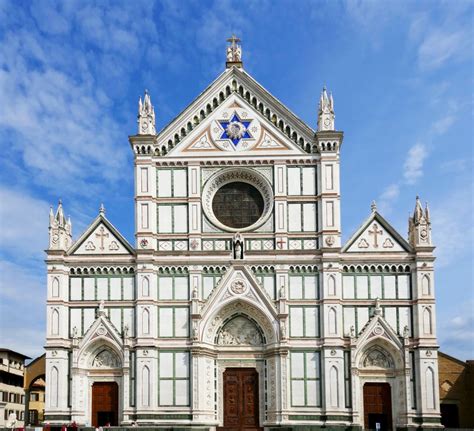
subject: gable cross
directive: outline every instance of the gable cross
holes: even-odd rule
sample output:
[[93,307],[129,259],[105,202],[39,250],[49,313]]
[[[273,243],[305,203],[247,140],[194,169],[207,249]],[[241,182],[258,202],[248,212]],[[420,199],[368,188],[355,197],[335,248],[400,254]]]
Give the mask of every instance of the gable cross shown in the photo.
[[104,250],[104,239],[109,237],[109,233],[105,232],[104,226],[101,226],[100,228],[100,232],[95,234],[96,237],[99,238],[101,243],[100,248],[102,250]]
[[373,225],[373,230],[369,230],[368,232],[371,236],[372,234],[374,238],[373,246],[376,248],[378,248],[378,235],[384,234],[383,233],[383,231],[378,229],[379,228],[376,222]]

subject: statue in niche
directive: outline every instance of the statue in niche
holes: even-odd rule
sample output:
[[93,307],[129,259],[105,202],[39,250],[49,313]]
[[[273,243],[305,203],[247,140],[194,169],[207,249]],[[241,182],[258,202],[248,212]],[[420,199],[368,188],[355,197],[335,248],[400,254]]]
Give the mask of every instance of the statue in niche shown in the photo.
[[237,234],[235,234],[233,239],[232,242],[233,255],[233,259],[243,259],[244,257],[244,245],[242,237],[238,232]]
[[388,354],[381,350],[377,348],[378,349],[373,349],[369,351],[364,360],[363,365],[366,368],[382,368],[386,369],[393,368],[391,359]]
[[222,345],[233,345],[240,346],[244,345],[255,346],[263,345],[263,340],[259,330],[253,322],[243,316],[239,316],[226,323],[219,333],[217,344]]
[[120,361],[115,353],[108,349],[104,349],[97,354],[92,363],[92,367],[97,368],[116,368],[120,367]]

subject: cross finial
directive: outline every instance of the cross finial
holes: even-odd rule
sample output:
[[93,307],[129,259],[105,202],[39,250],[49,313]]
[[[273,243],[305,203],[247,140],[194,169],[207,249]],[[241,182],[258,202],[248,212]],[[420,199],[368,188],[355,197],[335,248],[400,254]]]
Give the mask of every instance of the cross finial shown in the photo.
[[371,204],[371,210],[372,212],[376,212],[377,208],[376,202],[374,199]]
[[226,67],[229,68],[233,66],[242,67],[242,49],[240,43],[242,40],[233,34],[227,41],[231,44],[227,46],[226,53]]

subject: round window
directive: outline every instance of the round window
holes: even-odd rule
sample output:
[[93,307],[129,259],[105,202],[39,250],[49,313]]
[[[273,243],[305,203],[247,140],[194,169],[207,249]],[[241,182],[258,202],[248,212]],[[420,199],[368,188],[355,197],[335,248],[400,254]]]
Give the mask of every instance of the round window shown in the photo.
[[244,232],[254,230],[263,225],[271,217],[273,206],[273,193],[271,184],[262,174],[255,170],[242,167],[219,170],[206,181],[202,193],[202,207],[208,221],[220,230],[234,232]]
[[217,190],[212,201],[212,211],[219,222],[228,227],[235,229],[242,229],[253,225],[260,219],[264,211],[264,200],[261,194],[257,188],[250,184],[245,182],[231,182],[224,185]]

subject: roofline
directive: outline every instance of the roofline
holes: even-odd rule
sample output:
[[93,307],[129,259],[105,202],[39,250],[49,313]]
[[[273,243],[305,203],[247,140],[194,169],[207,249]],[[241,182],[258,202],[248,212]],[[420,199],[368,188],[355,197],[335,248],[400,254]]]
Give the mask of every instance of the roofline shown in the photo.
[[46,353],[41,354],[43,355],[37,357],[27,364],[26,367],[29,367],[34,364],[38,361],[42,359],[44,356],[45,358]]
[[2,348],[0,348],[0,352],[4,352],[11,353],[17,356],[21,357],[25,359],[30,359],[32,358],[28,356],[18,352],[14,351],[10,349]]
[[241,79],[243,84],[253,85],[261,92],[269,97],[267,102],[271,104],[272,103],[279,109],[281,114],[291,117],[290,123],[292,123],[298,128],[300,132],[307,140],[312,141],[314,140],[315,130],[313,129],[297,116],[269,91],[258,82],[249,74],[244,70],[234,66],[225,70],[215,79],[183,109],[159,131],[153,136],[155,140],[157,140],[165,136],[180,118],[186,115],[197,102],[201,98],[213,87],[217,85],[219,81],[223,81],[233,74],[239,79]]
[[438,351],[438,355],[443,356],[446,358],[456,362],[460,364],[461,365],[468,366],[467,361],[463,361],[459,359],[445,353],[440,351]]

